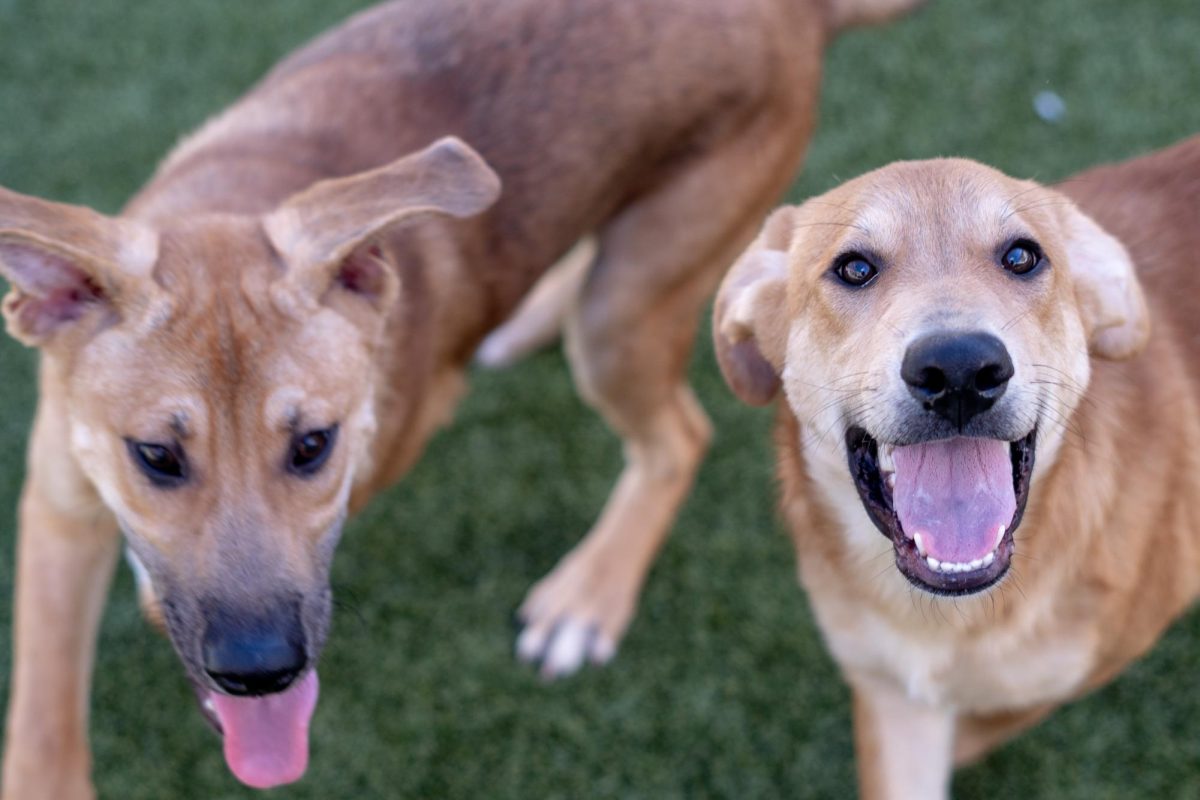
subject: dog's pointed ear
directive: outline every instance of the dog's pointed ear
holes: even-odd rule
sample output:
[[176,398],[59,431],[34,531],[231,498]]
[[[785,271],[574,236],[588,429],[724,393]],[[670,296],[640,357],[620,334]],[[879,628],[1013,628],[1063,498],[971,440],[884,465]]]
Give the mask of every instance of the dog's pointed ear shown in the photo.
[[10,335],[29,346],[44,346],[75,322],[96,313],[118,314],[118,303],[130,301],[134,284],[150,279],[157,256],[157,235],[152,229],[132,220],[108,217],[86,208],[42,200],[0,188],[0,273],[12,284],[2,306]]
[[718,292],[713,314],[714,345],[723,376],[734,393],[749,405],[766,405],[772,401],[780,389],[788,324],[787,304],[788,252],[792,235],[794,207],[783,207],[769,216],[759,236],[740,257],[725,277]]
[[1130,255],[1122,244],[1072,203],[1059,206],[1059,214],[1064,232],[1066,254],[1078,304],[1088,340],[1090,353],[1097,357],[1116,360],[1132,357],[1144,347],[1150,335],[1150,321],[1145,299]]
[[383,230],[416,214],[435,213],[466,219],[487,210],[500,196],[500,179],[480,155],[456,137],[445,137],[419,152],[368,172],[320,182],[292,197],[263,219],[269,240],[286,261],[292,278],[320,298],[332,286],[343,288],[384,306],[395,293],[395,278],[373,241]]

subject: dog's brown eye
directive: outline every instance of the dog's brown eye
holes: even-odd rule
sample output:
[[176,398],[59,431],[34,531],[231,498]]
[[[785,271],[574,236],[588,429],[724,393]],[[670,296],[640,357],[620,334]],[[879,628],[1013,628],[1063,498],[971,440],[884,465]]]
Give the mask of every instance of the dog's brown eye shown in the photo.
[[293,439],[289,464],[289,468],[292,472],[304,476],[315,474],[325,464],[333,447],[338,429],[336,425],[330,428],[310,431],[297,436]]
[[877,268],[863,257],[852,253],[839,258],[834,267],[834,271],[838,278],[848,285],[858,287],[866,285],[878,274]]
[[1032,242],[1025,240],[1019,240],[1012,244],[1002,257],[1001,262],[1004,269],[1018,275],[1028,274],[1038,267],[1042,261],[1042,255],[1040,249]]
[[172,488],[185,482],[187,478],[186,460],[181,450],[174,446],[135,441],[126,439],[127,448],[134,462],[152,483],[159,488]]

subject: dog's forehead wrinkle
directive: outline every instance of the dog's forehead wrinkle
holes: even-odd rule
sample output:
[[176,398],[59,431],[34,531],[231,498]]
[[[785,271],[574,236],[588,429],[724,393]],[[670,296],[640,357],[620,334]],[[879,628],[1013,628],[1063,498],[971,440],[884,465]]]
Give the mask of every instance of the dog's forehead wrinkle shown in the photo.
[[216,321],[240,334],[283,324],[269,300],[267,289],[279,270],[277,258],[256,221],[248,218],[209,215],[168,227],[162,234],[161,256],[156,271],[159,281],[177,300],[174,304],[176,313],[171,326],[187,331],[206,327],[205,322]]
[[[203,225],[166,236],[167,280],[171,292],[187,300],[175,303],[176,313],[167,328],[139,341],[143,348],[160,355],[169,366],[165,373],[202,387],[207,394],[218,399],[211,412],[225,420],[220,433],[240,440],[252,439],[261,415],[250,410],[272,382],[305,372],[303,360],[336,336],[324,320],[298,320],[278,310],[270,292],[277,268],[264,245],[248,254],[235,252],[249,240],[262,236],[256,227],[250,236],[234,236],[227,239],[203,240]],[[191,267],[181,270],[178,280],[171,276],[172,268],[187,262]],[[186,364],[176,357],[179,352],[188,354]],[[321,329],[313,334],[304,330],[315,325]]]
[[856,219],[882,242],[899,248],[901,244],[916,251],[931,254],[957,251],[967,244],[987,243],[994,238],[1009,209],[1008,200],[1013,191],[1009,179],[989,168],[961,159],[939,159],[920,162],[903,162],[886,167],[874,174],[874,180],[860,193],[867,203]]

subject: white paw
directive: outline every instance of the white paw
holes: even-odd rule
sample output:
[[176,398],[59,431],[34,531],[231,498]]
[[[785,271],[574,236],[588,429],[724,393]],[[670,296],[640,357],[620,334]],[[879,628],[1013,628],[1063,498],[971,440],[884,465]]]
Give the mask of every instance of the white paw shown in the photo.
[[498,369],[510,366],[523,356],[524,352],[515,347],[510,340],[507,328],[503,326],[486,337],[475,353],[474,359],[477,364],[487,368]]
[[530,590],[518,613],[523,629],[517,640],[516,655],[521,661],[538,666],[541,676],[548,680],[564,677],[576,672],[586,664],[605,665],[615,656],[618,644],[632,617],[640,587],[637,570],[623,568],[625,563],[598,563],[594,555],[576,550],[564,558],[555,569]]
[[550,680],[567,676],[576,672],[586,663],[601,665],[607,664],[616,653],[616,643],[612,638],[600,632],[596,625],[565,618],[552,626],[532,626],[525,628],[518,638],[516,647],[518,659],[526,663],[539,665],[539,672],[543,678]]

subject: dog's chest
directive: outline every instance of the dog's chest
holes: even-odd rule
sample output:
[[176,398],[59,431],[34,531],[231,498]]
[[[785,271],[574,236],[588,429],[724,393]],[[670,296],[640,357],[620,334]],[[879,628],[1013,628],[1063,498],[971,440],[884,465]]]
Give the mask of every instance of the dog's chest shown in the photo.
[[[935,628],[919,632],[897,626],[893,620],[860,607],[852,615],[857,618],[852,626],[824,627],[831,650],[844,669],[852,673],[864,673],[893,683],[915,700],[937,706],[978,713],[1020,709],[1047,702],[1061,702],[1077,692],[1094,669],[1096,654],[1096,637],[1085,632],[1054,631],[1053,635],[1005,627],[969,638]],[[951,603],[942,608],[927,607],[931,619],[956,614]]]
[[[992,623],[993,607],[986,596],[961,600],[934,598],[910,587],[890,563],[894,558],[892,544],[873,527],[845,473],[831,461],[813,472],[837,519],[847,550],[840,565],[827,560],[814,547],[800,553],[800,572],[829,648],[843,670],[888,682],[919,702],[978,713],[1020,709],[1046,702],[1061,702],[1076,693],[1095,669],[1099,635],[1085,620],[1067,621],[1056,607],[1053,591],[1022,596],[1020,614]],[[972,634],[963,632],[965,616],[980,619]],[[1017,588],[1002,587],[995,591],[1013,591]]]

